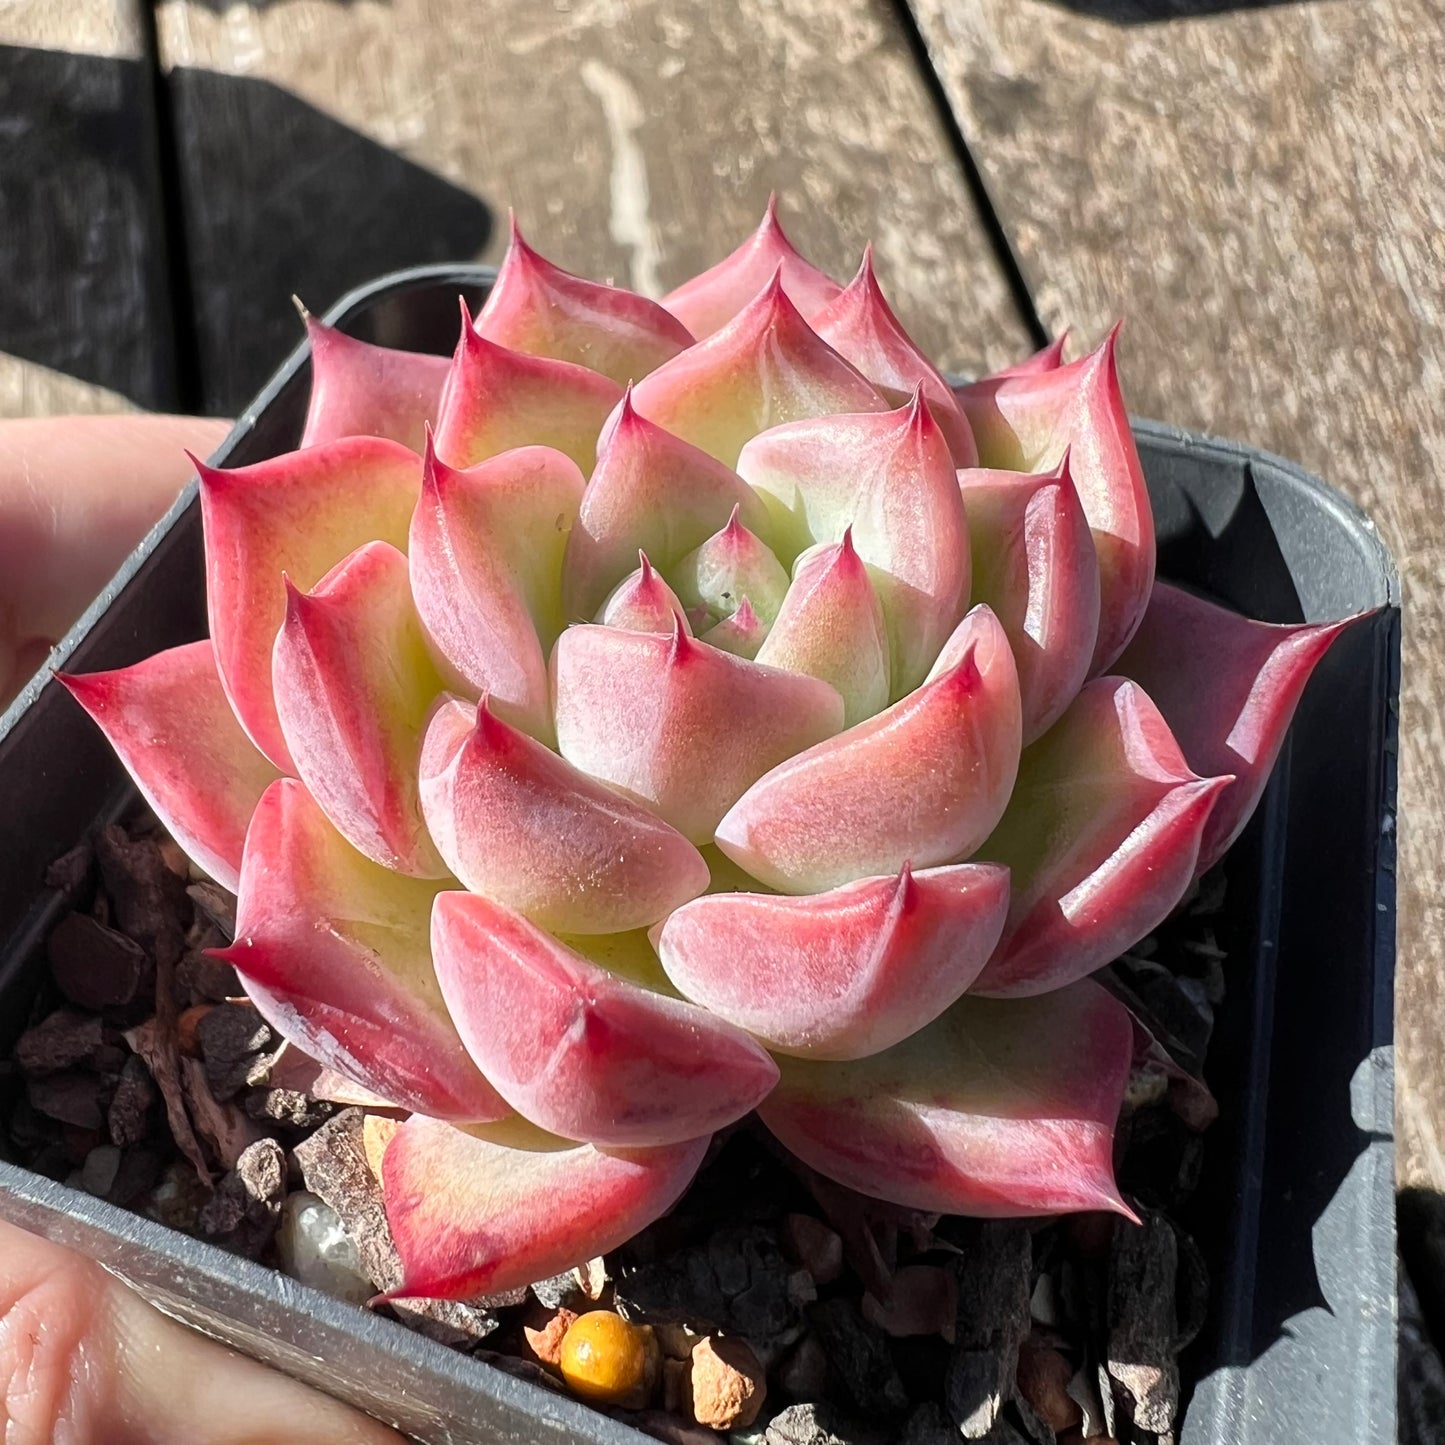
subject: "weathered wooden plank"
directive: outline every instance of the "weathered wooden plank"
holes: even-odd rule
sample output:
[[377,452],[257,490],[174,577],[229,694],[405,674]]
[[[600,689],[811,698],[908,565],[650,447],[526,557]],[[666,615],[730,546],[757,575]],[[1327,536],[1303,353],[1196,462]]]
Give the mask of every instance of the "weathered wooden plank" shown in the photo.
[[705,7],[682,0],[587,0],[567,6],[503,0],[480,9],[464,0],[396,0],[385,6],[298,0],[274,6],[163,0],[158,11],[161,51],[175,94],[193,284],[211,405],[236,404],[297,334],[286,295],[297,288],[314,309],[363,276],[417,260],[500,256],[508,204],[515,206],[531,240],[563,265],[658,293],[720,256],[755,225],[771,187],[783,193],[785,222],[822,265],[851,273],[866,237],[875,237],[882,276],[904,318],[947,365],[975,369],[1020,354],[1028,345],[943,129],[886,0],[753,0]]
[[141,10],[133,0],[33,0],[0,7],[0,218],[0,416],[174,406],[177,401],[150,61],[145,56]]
[[1386,0],[1238,8],[1133,0],[1064,5],[1028,0],[912,0],[914,14],[1049,328],[1073,324],[1088,336],[1125,314],[1124,379],[1134,410],[1249,441],[1296,458],[1350,493],[1375,519],[1391,546],[1405,580],[1405,624],[1398,1018],[1400,1178],[1445,1189],[1445,1069],[1439,1046],[1445,1009],[1445,573],[1445,491],[1438,460],[1445,451],[1445,167],[1438,129],[1445,106],[1445,7],[1437,0]]

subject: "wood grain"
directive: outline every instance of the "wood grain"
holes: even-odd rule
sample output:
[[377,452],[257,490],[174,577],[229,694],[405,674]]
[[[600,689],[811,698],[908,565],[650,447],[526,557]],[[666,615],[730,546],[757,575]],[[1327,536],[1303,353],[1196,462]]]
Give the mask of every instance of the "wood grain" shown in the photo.
[[[393,216],[378,218],[365,259],[373,272],[414,260],[501,256],[507,206],[515,206],[530,240],[564,266],[658,293],[724,254],[756,224],[771,187],[784,195],[784,218],[798,243],[833,271],[851,273],[866,238],[875,238],[881,275],[905,321],[946,365],[977,370],[1022,353],[1028,344],[943,128],[886,0],[749,0],[705,7],[682,0],[580,0],[568,5],[502,0],[481,8],[461,0],[395,0],[389,4],[296,0],[218,8],[204,0],[162,0],[158,13],[161,52],[178,100],[192,274],[208,367],[264,329],[268,364],[295,333],[286,271],[310,246],[351,265],[368,238],[350,210],[370,204],[354,187],[391,188]],[[352,136],[351,162],[373,167],[347,188],[322,172],[329,162],[296,149],[309,135],[343,143],[342,128]],[[240,295],[234,278],[254,275],[247,257],[264,248],[281,261],[266,268],[264,294]],[[490,235],[479,235],[462,201],[483,201],[491,213]],[[223,378],[232,391],[256,375],[250,361]],[[318,276],[312,309],[333,300],[333,288]],[[227,134],[259,149],[248,162]],[[279,144],[265,119],[281,115]],[[410,170],[398,172],[383,157],[388,151]],[[248,178],[238,197],[234,166]]]
[[31,0],[0,5],[0,87],[5,123],[0,158],[0,275],[0,416],[172,406],[176,403],[152,85],[139,0]]
[[1115,316],[1128,316],[1122,370],[1132,410],[1241,439],[1295,458],[1350,494],[1376,521],[1399,563],[1405,594],[1397,1040],[1400,1179],[1445,1189],[1445,1065],[1439,1048],[1445,1005],[1445,492],[1439,460],[1445,452],[1445,159],[1438,137],[1445,101],[1445,5],[1433,0],[1283,5],[1131,25],[1096,17],[1103,11],[1139,16],[1191,8],[1160,3],[1066,5],[1030,0],[912,0],[914,15],[1047,325],[1097,335]]

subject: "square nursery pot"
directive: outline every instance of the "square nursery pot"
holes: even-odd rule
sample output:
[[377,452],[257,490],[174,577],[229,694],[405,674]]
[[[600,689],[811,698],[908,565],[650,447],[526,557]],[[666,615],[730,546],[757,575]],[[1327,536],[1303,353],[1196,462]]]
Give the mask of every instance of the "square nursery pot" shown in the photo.
[[[1394,830],[1400,591],[1390,558],[1370,523],[1321,481],[1270,455],[1143,421],[1136,432],[1158,522],[1160,575],[1195,585],[1250,615],[1283,623],[1382,609],[1341,636],[1311,681],[1260,812],[1232,853],[1222,929],[1229,983],[1207,1067],[1222,1113],[1206,1137],[1204,1181],[1182,1221],[1195,1232],[1211,1271],[1210,1320],[1185,1359],[1184,1445],[1300,1445],[1395,1438],[1395,1246],[1392,1120],[1392,994],[1395,941]],[[250,1262],[1,1161],[0,1216],[93,1256],[167,1312],[397,1425],[423,1442],[641,1442],[635,1430]],[[134,798],[108,743],[47,673],[35,678],[0,721],[0,787],[9,820],[0,841],[0,1062],[9,1056],[44,974],[43,942],[64,901],[42,882],[47,864]],[[200,512],[194,482],[60,646],[54,663],[81,673],[125,664],[205,634]],[[494,272],[443,266],[399,273],[347,295],[329,319],[368,341],[417,350],[450,350],[459,289],[477,304]],[[293,447],[299,435],[309,383],[304,344],[280,367],[212,460],[246,464]]]

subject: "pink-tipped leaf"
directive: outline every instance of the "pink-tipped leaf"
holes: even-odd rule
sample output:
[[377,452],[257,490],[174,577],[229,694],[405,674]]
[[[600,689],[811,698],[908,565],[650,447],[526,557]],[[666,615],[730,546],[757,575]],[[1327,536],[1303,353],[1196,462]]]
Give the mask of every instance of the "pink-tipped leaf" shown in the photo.
[[379,540],[404,548],[422,477],[419,457],[398,443],[380,438],[350,437],[232,470],[217,470],[194,460],[198,472],[206,557],[208,616],[218,670],[232,707],[252,741],[283,771],[295,772],[277,715],[272,685],[272,650],[286,611],[286,578],[299,590],[309,590],[344,557],[367,542]]
[[736,611],[711,627],[703,634],[702,640],[711,646],[749,660],[755,660],[769,633],[768,625],[755,612],[748,597],[744,596]]
[[546,657],[563,624],[559,593],[567,535],[580,504],[584,481],[575,464],[559,451],[541,446],[519,448],[465,470],[454,470],[428,451],[421,495],[410,530],[410,570],[415,603],[445,680],[453,690],[475,698],[488,693],[498,714],[537,737],[552,737]]
[[965,864],[912,872],[906,865],[896,877],[864,879],[821,894],[790,898],[748,892],[712,894],[683,905],[667,919],[659,934],[659,954],[669,977],[685,996],[751,1033],[773,1051],[819,1059],[857,1059],[890,1048],[933,1020],[966,991],[992,953],[1008,908],[1008,870],[994,866]]
[[668,362],[633,387],[632,399],[638,413],[732,467],[748,440],[767,428],[803,418],[887,410],[887,403],[859,372],[816,335],[787,295],[779,274],[775,276],[726,326]]
[[583,366],[510,349],[477,334],[463,303],[461,334],[440,400],[435,444],[439,456],[454,468],[470,467],[514,448],[535,445],[552,447],[570,457],[585,474],[593,468],[599,431],[623,394],[619,384]]
[[645,552],[639,552],[639,567],[618,583],[606,599],[594,620],[600,624],[626,630],[670,633],[676,619],[681,619],[685,630],[692,632],[686,620],[685,610],[677,596],[655,569]]
[[565,271],[544,258],[524,240],[513,215],[508,248],[494,284],[474,325],[479,335],[513,351],[550,358],[586,367],[622,385],[641,377],[694,342],[686,327],[656,302],[620,287],[596,283]]
[[242,732],[223,691],[209,639],[163,651],[127,668],[84,675],[60,675],[59,680],[100,726],[156,815],[192,860],[230,891],[238,887],[246,830],[255,806],[278,772]]
[[1155,540],[1152,511],[1137,451],[1119,387],[1116,362],[1117,327],[1094,352],[1076,361],[1050,369],[1003,376],[963,388],[958,394],[977,441],[982,466],[999,469],[1041,471],[1053,469],[1068,450],[1071,475],[1094,537],[1101,582],[1101,612],[1091,671],[1096,676],[1113,665],[1139,624],[1154,584]]
[[891,695],[897,700],[918,685],[967,606],[970,568],[965,515],[955,469],[945,438],[919,394],[910,404],[885,414],[836,416],[779,426],[747,443],[739,460],[739,472],[768,503],[777,553],[788,563],[811,544],[838,542],[851,527],[851,543],[869,570],[889,630]]
[[762,502],[730,468],[638,414],[629,389],[604,442],[585,491],[577,521],[568,538],[563,585],[564,608],[570,621],[590,619],[607,593],[631,568],[640,549],[664,572],[725,525],[736,509],[742,525],[763,536],[768,514]]
[[1203,873],[1223,856],[1255,811],[1307,681],[1338,635],[1359,617],[1321,624],[1276,625],[1252,620],[1171,585],[1157,582],[1141,628],[1119,663],[1119,672],[1138,681],[1149,693],[1170,726],[1191,768],[1205,774],[1233,774],[1236,782],[1220,797],[1205,827],[1196,872]]
[[1132,946],[1166,918],[1192,882],[1205,825],[1229,777],[1198,777],[1188,766],[1159,711],[1137,684],[1113,676],[1091,681],[1057,723],[1022,755],[1017,785],[999,827],[980,850],[980,856],[1008,865],[1012,875],[1012,900],[1002,942],[976,984],[974,992],[1010,996],[1044,993],[1093,972]]
[[301,443],[302,449],[350,436],[377,436],[392,439],[414,451],[422,450],[426,425],[435,420],[450,362],[443,357],[382,347],[359,340],[306,314],[304,318],[311,354],[312,380],[309,406]]
[[365,858],[338,834],[300,782],[285,778],[271,785],[258,806],[247,837],[237,909],[236,942],[216,955],[235,965],[252,1000],[276,1030],[310,1056],[399,1107],[462,1121],[497,1120],[511,1111],[470,1061],[444,1004],[429,953],[431,903],[442,884],[399,875]]
[[788,893],[813,893],[865,877],[896,873],[907,862],[920,869],[966,859],[994,829],[1012,792],[1022,740],[1017,673],[1004,631],[986,607],[978,607],[959,626],[960,659],[891,708],[780,764],[748,790],[716,828],[716,843],[743,869],[769,886]]
[[1037,474],[976,469],[959,472],[971,550],[974,600],[989,604],[1003,625],[1018,665],[1025,745],[1040,737],[1070,703],[1089,674],[1097,636],[1099,612],[1099,573],[1092,535],[1072,481],[1067,454],[1053,473]]
[[571,628],[558,640],[553,659],[557,736],[562,756],[588,774],[619,789],[668,822],[696,845],[709,841],[720,819],[754,782],[776,764],[838,732],[843,723],[843,701],[831,687],[815,679],[760,665],[689,638],[679,622],[670,637],[588,625]]
[[783,1144],[816,1171],[858,1192],[923,1211],[998,1217],[1106,1209],[1129,1215],[1112,1172],[1112,1140],[1133,1053],[1133,1024],[1125,1008],[1093,983],[1083,982],[1038,999],[1002,1002],[966,997],[930,1025],[888,1051],[849,1064],[783,1058],[780,1084],[758,1113]]
[[402,1124],[383,1155],[382,1176],[387,1219],[402,1263],[402,1282],[386,1298],[426,1297],[464,1299],[521,1288],[620,1247],[673,1206],[695,1174],[710,1142],[703,1138],[664,1148],[603,1152],[589,1145],[556,1150],[512,1148],[462,1131],[434,1119],[416,1116]]
[[783,289],[802,315],[809,318],[840,294],[839,285],[804,259],[784,233],[777,216],[776,195],[770,196],[765,214],[756,231],[728,257],[671,292],[661,304],[698,339],[712,335],[742,311],[775,274],[780,276]]
[[768,626],[773,622],[789,585],[788,573],[770,549],[740,521],[740,509],[735,507],[726,525],[677,562],[668,572],[684,608],[703,608],[718,621],[735,613],[745,598],[750,602],[752,611]]
[[956,467],[977,466],[977,451],[968,422],[949,383],[910,338],[884,296],[874,274],[871,244],[866,248],[860,269],[851,283],[810,322],[824,340],[851,363],[895,406],[905,404],[919,388],[948,442]]
[[749,1113],[777,1082],[777,1068],[765,1051],[742,1031],[700,1009],[603,968],[502,905],[473,893],[439,894],[433,911],[432,951],[443,994],[469,1053],[496,1089],[521,1116],[552,1133],[606,1147],[637,1147],[680,1143],[712,1132]]
[[608,933],[646,927],[707,888],[710,876],[698,849],[655,816],[584,774],[538,742],[495,717],[485,699],[478,709],[454,699],[442,704],[430,722],[421,756],[420,799],[432,837],[453,874],[469,889],[506,905],[555,933]]
[[841,542],[820,544],[801,555],[776,620],[756,656],[764,664],[816,677],[834,687],[844,700],[846,728],[884,709],[890,697],[890,666],[887,631],[878,597],[867,569],[852,545],[851,530],[845,530]]
[[386,868],[419,877],[443,877],[447,871],[426,830],[418,796],[417,774],[423,726],[441,687],[412,599],[406,556],[386,542],[364,545],[341,562],[308,595],[290,587],[286,616],[273,651],[273,677],[279,720],[299,776],[338,831],[358,850]]

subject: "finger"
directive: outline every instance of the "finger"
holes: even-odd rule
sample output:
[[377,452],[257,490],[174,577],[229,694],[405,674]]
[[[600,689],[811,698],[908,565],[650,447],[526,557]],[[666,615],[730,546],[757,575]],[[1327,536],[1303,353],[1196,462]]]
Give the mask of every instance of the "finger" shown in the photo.
[[0,423],[0,702],[23,683],[169,505],[192,473],[185,448],[204,456],[219,444],[230,424],[221,420],[142,415],[23,419]]
[[0,1439],[7,1445],[277,1445],[404,1445],[399,1435],[347,1406],[234,1353],[164,1317],[93,1262],[0,1221]]

